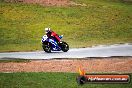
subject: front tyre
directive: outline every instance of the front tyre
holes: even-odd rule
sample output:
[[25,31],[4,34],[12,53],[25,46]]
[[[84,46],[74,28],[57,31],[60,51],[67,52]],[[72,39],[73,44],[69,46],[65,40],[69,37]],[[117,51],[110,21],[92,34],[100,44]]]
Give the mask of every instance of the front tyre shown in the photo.
[[43,43],[42,46],[43,50],[48,53],[51,53],[51,47],[50,43]]
[[60,42],[60,45],[61,49],[63,52],[67,52],[69,49],[69,45],[65,42],[61,41],[63,42]]

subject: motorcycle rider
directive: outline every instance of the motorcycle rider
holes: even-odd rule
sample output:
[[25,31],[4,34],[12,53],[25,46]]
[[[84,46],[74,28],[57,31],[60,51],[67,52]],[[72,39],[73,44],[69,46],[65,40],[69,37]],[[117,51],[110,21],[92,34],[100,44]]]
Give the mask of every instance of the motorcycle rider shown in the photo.
[[59,35],[55,32],[53,31],[49,28],[45,28],[45,32],[48,38],[52,38],[56,40],[57,43],[61,42],[60,41]]

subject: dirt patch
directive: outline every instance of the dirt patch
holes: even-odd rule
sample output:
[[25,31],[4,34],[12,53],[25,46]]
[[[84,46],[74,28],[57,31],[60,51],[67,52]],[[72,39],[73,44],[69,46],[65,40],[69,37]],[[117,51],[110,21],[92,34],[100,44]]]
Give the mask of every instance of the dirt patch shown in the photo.
[[69,0],[4,0],[5,2],[12,3],[21,3],[34,4],[38,4],[44,6],[88,6],[86,4],[82,3],[77,3],[73,1]]
[[11,63],[0,63],[0,72],[78,72],[78,69],[81,65],[85,71],[89,73],[90,71],[90,73],[97,72],[121,72],[132,73],[132,57],[122,57],[120,58],[114,57],[112,58],[88,58],[87,60],[83,59],[84,60],[80,60],[74,59],[76,60],[70,60],[66,59],[64,60],[32,60],[31,62],[21,63],[9,62]]
[[69,5],[70,1],[68,0],[3,0],[6,2],[12,2],[19,3],[17,2],[26,3],[31,4],[29,3],[34,4],[38,4],[46,6],[65,6]]

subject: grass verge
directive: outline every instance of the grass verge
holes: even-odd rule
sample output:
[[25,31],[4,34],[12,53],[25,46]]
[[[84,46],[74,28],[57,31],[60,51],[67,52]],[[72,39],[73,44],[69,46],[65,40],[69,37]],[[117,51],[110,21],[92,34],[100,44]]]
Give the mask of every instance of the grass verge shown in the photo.
[[[78,74],[74,73],[41,73],[43,72],[37,73],[32,72],[30,73],[0,73],[0,87],[3,88],[131,88],[132,84],[132,82],[131,82],[128,84],[85,84],[81,86],[76,83],[76,78]],[[132,74],[131,75],[132,77]],[[131,79],[132,81],[132,78]]]
[[0,52],[9,51],[26,51],[37,50],[41,50],[41,38],[43,34],[44,36],[44,28],[46,27],[50,27],[59,34],[63,34],[64,35],[64,39],[70,46],[71,47],[86,47],[94,45],[103,44],[126,43],[131,43],[132,41],[132,5],[130,4],[123,3],[118,0],[117,1],[119,2],[116,2],[108,0],[100,0],[102,1],[94,0],[73,0],[77,3],[83,3],[87,5],[85,6],[72,6],[60,7],[50,6],[52,7],[44,6],[27,4],[17,3],[6,3],[2,0],[0,3],[1,8],[0,11],[0,42]]
[[22,59],[15,59],[17,58],[13,59],[15,58],[11,59],[13,58],[8,58],[9,59],[5,60],[6,58],[3,58],[3,60],[0,60],[0,63],[7,63],[11,62],[22,63],[30,62],[32,60]]

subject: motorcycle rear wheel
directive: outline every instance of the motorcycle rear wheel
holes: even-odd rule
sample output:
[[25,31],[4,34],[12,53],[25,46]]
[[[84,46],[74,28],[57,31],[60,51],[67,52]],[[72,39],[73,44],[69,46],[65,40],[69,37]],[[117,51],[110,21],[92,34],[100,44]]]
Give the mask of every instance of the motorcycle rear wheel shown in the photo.
[[50,43],[44,43],[46,44],[42,44],[42,47],[45,52],[50,53],[51,53],[51,48]]

